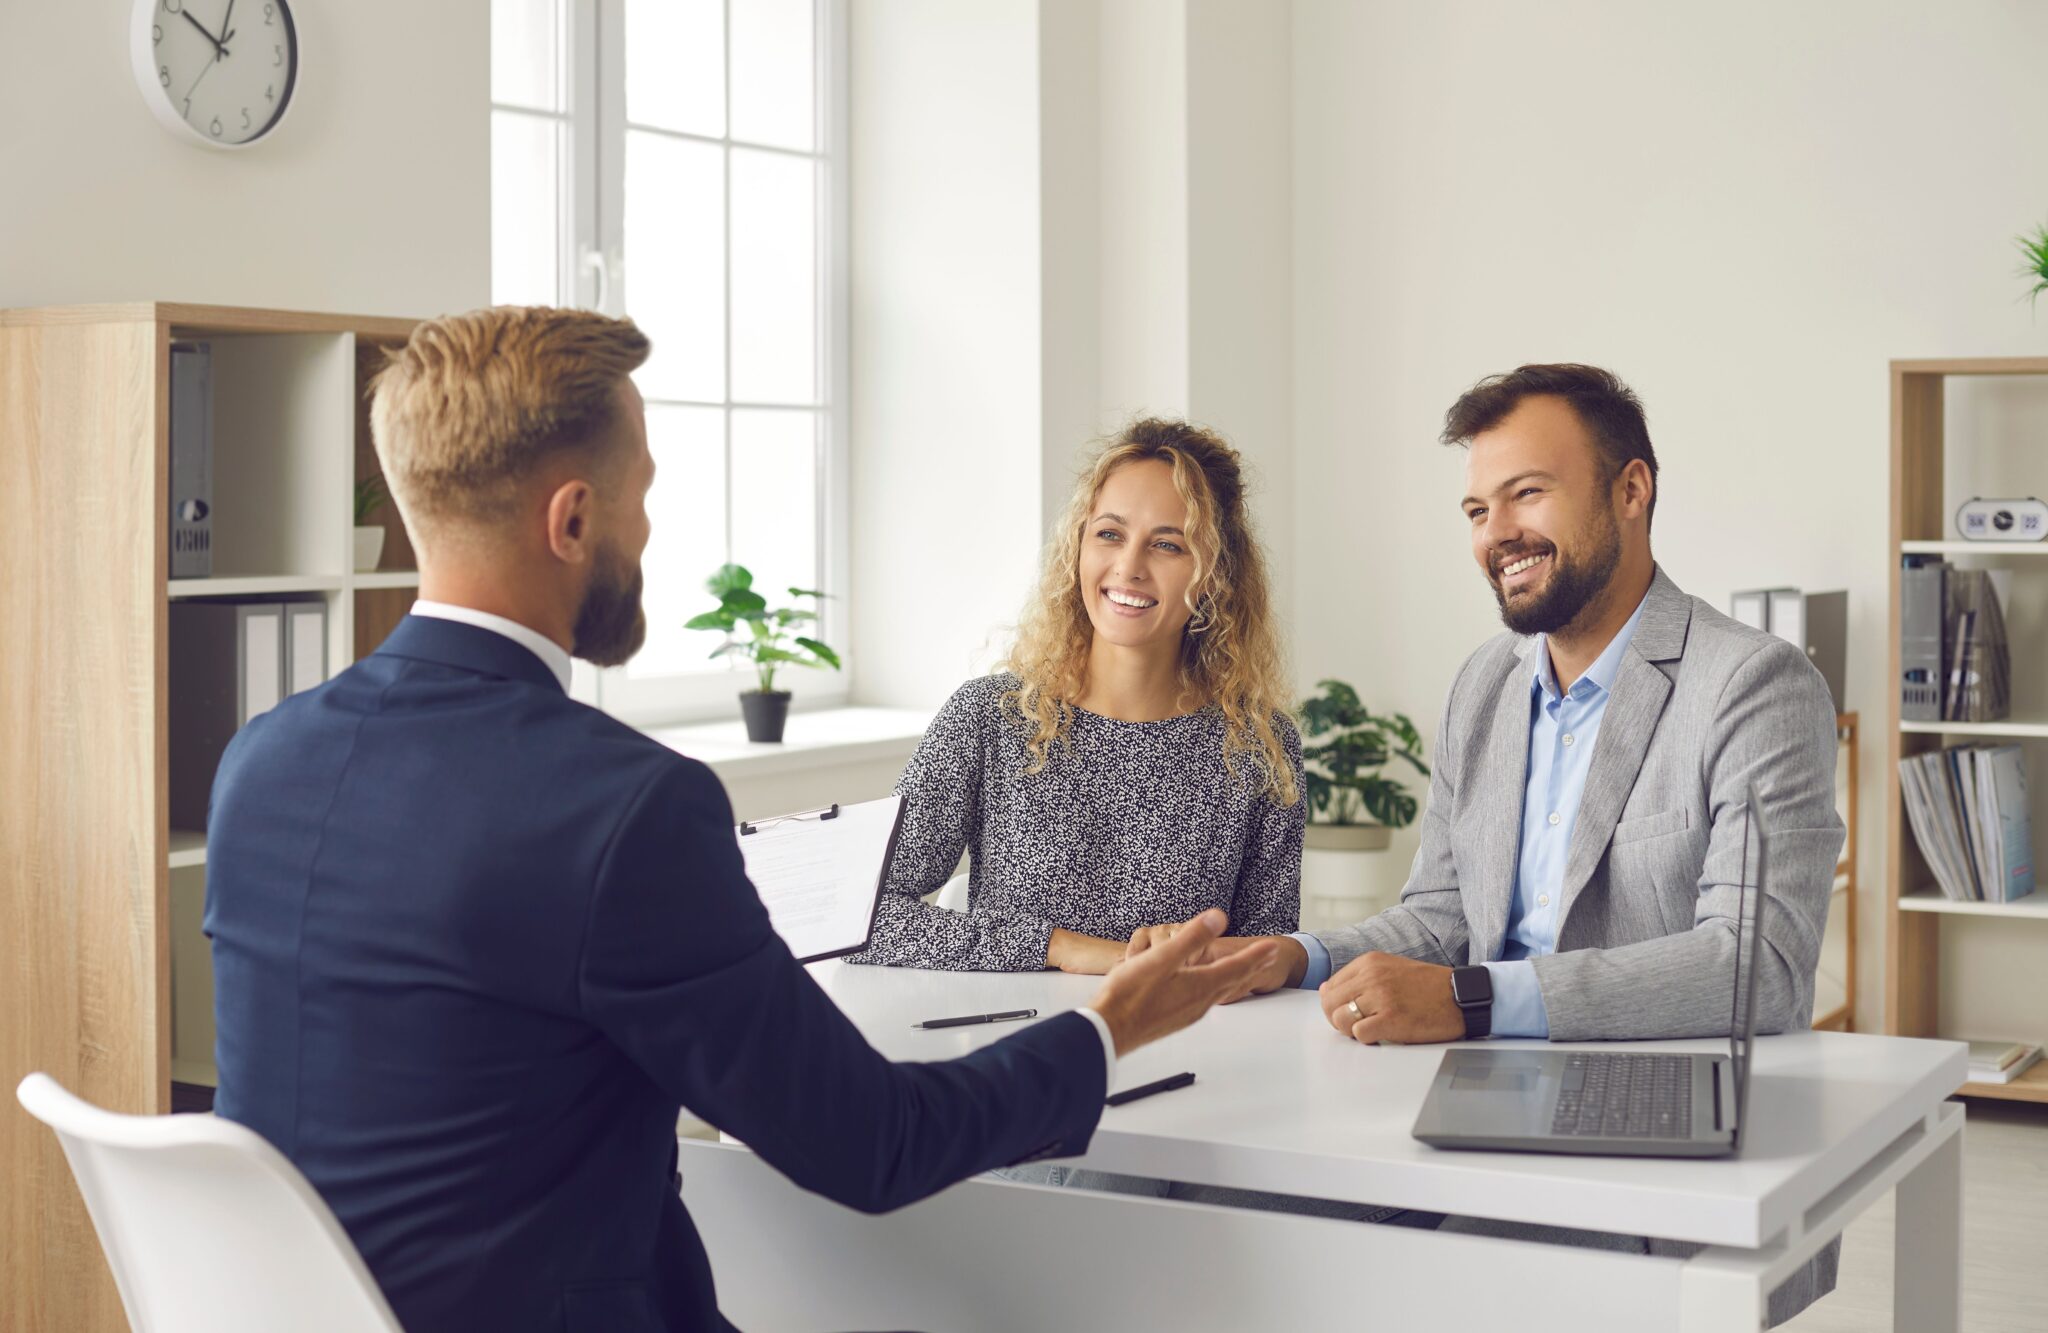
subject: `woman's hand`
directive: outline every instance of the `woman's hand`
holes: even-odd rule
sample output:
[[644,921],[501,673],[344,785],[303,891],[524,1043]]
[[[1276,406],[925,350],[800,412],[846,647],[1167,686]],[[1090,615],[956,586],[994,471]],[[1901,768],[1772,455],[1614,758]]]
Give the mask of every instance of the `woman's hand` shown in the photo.
[[1056,928],[1052,933],[1047,950],[1047,966],[1072,974],[1104,975],[1123,960],[1127,949],[1122,942],[1098,938]]
[[[1233,1003],[1248,996],[1298,986],[1305,974],[1308,960],[1305,948],[1294,939],[1272,936],[1273,949],[1247,978],[1245,988],[1225,997],[1220,1003]],[[1208,941],[1192,955],[1193,963],[1200,964],[1215,962],[1262,944],[1260,937],[1224,937]],[[1185,928],[1184,923],[1167,923],[1142,928],[1134,934],[1126,950],[1127,957],[1136,957],[1166,944]]]

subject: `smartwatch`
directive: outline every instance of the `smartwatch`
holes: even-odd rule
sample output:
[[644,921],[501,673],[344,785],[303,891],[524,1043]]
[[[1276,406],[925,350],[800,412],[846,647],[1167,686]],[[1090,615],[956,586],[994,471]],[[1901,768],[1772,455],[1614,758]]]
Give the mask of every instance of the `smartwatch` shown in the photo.
[[1451,971],[1451,988],[1454,1001],[1463,1013],[1466,1038],[1474,1040],[1489,1036],[1491,1031],[1491,1009],[1493,994],[1490,971],[1484,965],[1456,966]]

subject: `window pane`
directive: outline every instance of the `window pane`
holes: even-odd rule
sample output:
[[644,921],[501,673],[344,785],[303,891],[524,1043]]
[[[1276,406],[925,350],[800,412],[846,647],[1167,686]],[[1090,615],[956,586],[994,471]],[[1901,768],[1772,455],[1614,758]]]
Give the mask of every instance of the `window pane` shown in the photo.
[[732,6],[731,61],[731,106],[733,139],[809,151],[816,147],[815,112],[816,62],[814,52],[812,0],[745,0]]
[[807,158],[735,149],[731,159],[732,217],[732,395],[737,402],[818,403],[817,346],[818,296],[816,284],[817,163]]
[[723,410],[716,408],[650,406],[647,410],[649,442],[658,470],[646,502],[652,530],[642,561],[648,631],[645,647],[626,667],[632,678],[726,670],[726,662],[708,656],[724,639],[719,633],[683,630],[684,622],[716,604],[703,585],[725,558],[725,482]]
[[492,111],[491,235],[492,267],[491,298],[494,304],[551,305],[558,303],[560,139],[559,123],[552,119],[513,112]]
[[[626,91],[628,120],[636,124],[716,137],[723,136],[725,124],[725,92],[723,0],[628,0],[626,15]],[[741,0],[736,8],[746,10],[754,0]]]
[[635,379],[645,397],[717,402],[725,399],[724,215],[722,147],[634,131],[627,134],[624,222],[624,273],[626,309],[653,341],[652,357]]
[[491,45],[492,101],[550,111],[563,111],[560,44],[561,28],[559,0],[491,0]]
[[814,609],[811,599],[788,599],[789,587],[818,589],[820,576],[817,552],[817,447],[820,415],[811,411],[734,410],[732,420],[732,557],[754,573],[754,584],[773,606],[794,604]]

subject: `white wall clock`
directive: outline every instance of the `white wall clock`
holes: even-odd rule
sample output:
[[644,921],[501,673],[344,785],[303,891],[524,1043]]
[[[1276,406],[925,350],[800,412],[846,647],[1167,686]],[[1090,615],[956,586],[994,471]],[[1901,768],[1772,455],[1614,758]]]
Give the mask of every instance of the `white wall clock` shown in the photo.
[[135,0],[131,36],[132,64],[145,101],[159,121],[176,136],[218,148],[247,148],[278,128],[290,106],[299,81],[299,49],[291,9],[286,0]]

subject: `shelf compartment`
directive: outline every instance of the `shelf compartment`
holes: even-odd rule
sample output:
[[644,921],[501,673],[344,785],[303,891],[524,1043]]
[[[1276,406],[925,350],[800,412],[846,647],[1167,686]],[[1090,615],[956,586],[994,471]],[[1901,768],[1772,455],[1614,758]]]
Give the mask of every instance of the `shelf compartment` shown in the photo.
[[257,576],[168,580],[168,596],[174,600],[204,597],[266,597],[293,594],[339,592],[344,584],[340,575],[265,575]]
[[1948,898],[1937,889],[1928,888],[1904,895],[1899,899],[1898,906],[1901,911],[1973,916],[2031,918],[2048,921],[2048,895],[2040,892],[2009,902],[1956,901]]
[[169,868],[176,869],[204,866],[206,858],[206,836],[202,831],[174,828],[169,831]]

